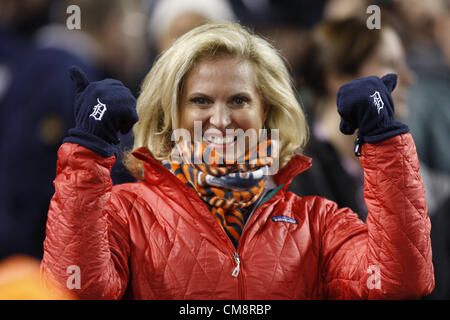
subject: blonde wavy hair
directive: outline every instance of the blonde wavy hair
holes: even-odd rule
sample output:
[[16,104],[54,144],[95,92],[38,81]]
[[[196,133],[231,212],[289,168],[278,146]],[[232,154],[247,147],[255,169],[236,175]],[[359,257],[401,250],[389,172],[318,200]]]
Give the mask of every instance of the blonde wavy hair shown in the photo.
[[[170,48],[162,52],[145,78],[141,88],[141,92],[137,102],[137,111],[139,119],[133,129],[135,139],[133,150],[146,146],[154,158],[160,161],[168,157],[174,144],[171,138],[173,130],[179,128],[179,102],[184,78],[197,62],[202,60],[225,56],[235,57],[251,62],[255,71],[257,81],[256,86],[264,104],[269,108],[267,118],[264,124],[267,129],[279,129],[279,162],[280,168],[286,164],[296,152],[300,152],[307,142],[309,135],[308,126],[301,106],[298,101],[289,73],[282,57],[270,43],[237,23],[223,23],[205,24],[190,31],[175,41]],[[131,155],[130,151],[124,154],[124,165],[139,179],[143,178],[142,162]]]

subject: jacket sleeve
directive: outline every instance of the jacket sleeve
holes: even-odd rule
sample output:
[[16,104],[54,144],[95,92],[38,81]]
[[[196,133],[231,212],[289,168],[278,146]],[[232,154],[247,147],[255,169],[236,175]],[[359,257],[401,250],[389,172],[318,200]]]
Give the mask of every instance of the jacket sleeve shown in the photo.
[[55,192],[50,204],[46,229],[46,238],[44,242],[44,255],[41,264],[41,276],[46,286],[57,293],[69,290],[76,298],[87,299],[120,299],[123,295],[127,286],[129,276],[128,259],[130,249],[127,219],[125,213],[128,205],[113,192],[110,174],[115,158],[104,158],[81,146],[65,142],[60,148],[58,153],[57,174],[54,182]]
[[336,203],[326,200],[322,207],[325,211],[320,220],[322,273],[326,296],[330,299],[404,299],[417,298],[428,294],[434,289],[434,279],[430,235],[431,224],[427,212],[427,206],[425,200],[425,192],[421,177],[418,173],[419,164],[414,143],[411,135],[407,133],[386,140],[376,144],[364,144],[360,161],[364,170],[364,195],[369,214],[365,225],[349,208],[338,209]]

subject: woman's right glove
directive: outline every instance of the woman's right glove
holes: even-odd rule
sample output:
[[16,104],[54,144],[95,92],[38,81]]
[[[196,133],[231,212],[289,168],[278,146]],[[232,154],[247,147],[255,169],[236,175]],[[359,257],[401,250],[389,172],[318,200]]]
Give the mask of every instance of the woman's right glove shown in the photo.
[[343,85],[339,90],[337,96],[337,102],[338,112],[341,116],[340,131],[347,135],[353,134],[356,129],[358,129],[357,139],[355,143],[355,153],[358,157],[361,153],[361,147],[363,143],[377,143],[397,135],[408,132],[409,128],[404,124],[394,119],[395,110],[391,94],[397,83],[397,74],[388,74],[381,78],[373,76],[357,79]]
[[70,76],[76,85],[76,92],[74,110],[76,123],[75,127],[68,131],[69,135],[64,140],[64,142],[76,143],[89,149],[104,157],[109,157],[118,153],[118,147],[120,142],[117,135],[118,131],[124,134],[130,131],[134,124],[139,120],[136,111],[136,100],[130,90],[123,85],[120,81],[112,79],[105,79],[101,81],[93,82],[89,82],[85,74],[77,67],[70,67]]

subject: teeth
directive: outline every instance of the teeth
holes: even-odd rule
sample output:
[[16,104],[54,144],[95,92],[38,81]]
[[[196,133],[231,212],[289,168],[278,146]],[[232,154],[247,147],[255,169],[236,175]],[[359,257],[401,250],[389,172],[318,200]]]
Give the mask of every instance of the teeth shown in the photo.
[[217,144],[226,144],[230,143],[234,141],[234,136],[221,137],[217,136],[208,136],[207,139],[207,141]]

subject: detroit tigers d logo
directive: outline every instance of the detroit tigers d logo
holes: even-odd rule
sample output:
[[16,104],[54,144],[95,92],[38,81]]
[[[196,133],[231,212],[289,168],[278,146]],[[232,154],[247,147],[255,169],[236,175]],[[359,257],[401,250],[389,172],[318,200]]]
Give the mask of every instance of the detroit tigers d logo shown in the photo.
[[374,91],[376,92],[372,95],[369,96],[373,98],[373,102],[377,109],[378,114],[380,114],[381,109],[383,109],[384,105],[384,103],[381,98],[380,93],[378,91]]
[[90,115],[89,117],[93,117],[95,120],[100,121],[104,115],[107,109],[105,104],[103,104],[97,97],[97,105],[94,106],[93,111]]

